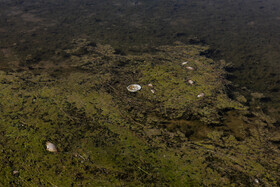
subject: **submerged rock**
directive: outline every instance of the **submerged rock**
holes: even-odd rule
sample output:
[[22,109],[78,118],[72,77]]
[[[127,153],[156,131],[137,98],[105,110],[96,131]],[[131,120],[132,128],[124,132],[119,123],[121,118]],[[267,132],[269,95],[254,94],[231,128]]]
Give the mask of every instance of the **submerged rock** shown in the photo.
[[53,143],[49,142],[46,142],[46,150],[50,152],[57,152],[57,148],[56,147]]
[[138,84],[132,84],[128,86],[127,89],[129,92],[136,92],[140,90],[141,90],[141,86]]
[[201,93],[196,96],[199,98],[204,97],[206,95],[203,93]]
[[182,65],[184,65],[188,64],[188,61],[184,61],[186,62],[182,62]]
[[194,81],[193,80],[189,80],[187,81],[190,85],[194,85]]
[[192,71],[195,69],[193,67],[189,66],[185,68]]

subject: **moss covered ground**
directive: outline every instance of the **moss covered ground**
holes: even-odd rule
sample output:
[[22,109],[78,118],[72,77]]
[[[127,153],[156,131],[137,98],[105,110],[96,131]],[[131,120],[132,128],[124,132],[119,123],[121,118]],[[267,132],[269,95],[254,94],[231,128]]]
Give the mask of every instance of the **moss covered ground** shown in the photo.
[[[37,61],[31,57],[22,62],[23,66],[16,64],[11,69],[0,72],[0,184],[4,186],[169,186],[252,186],[256,185],[273,186],[280,185],[279,156],[278,138],[272,137],[271,132],[277,132],[275,122],[260,111],[250,111],[250,105],[241,104],[242,100],[228,97],[227,88],[231,84],[225,78],[225,61],[216,62],[202,55],[208,46],[188,45],[178,42],[171,45],[154,48],[153,52],[130,55],[122,54],[108,45],[102,45],[83,39],[77,39],[63,49],[57,50],[55,55],[48,61]],[[142,89],[134,94],[127,91],[126,86],[133,83],[141,84]],[[45,145],[48,140],[57,146],[58,153],[47,152]],[[189,84],[187,80],[194,80],[194,85]],[[191,66],[195,70],[188,70],[186,66]],[[206,94],[202,97],[196,97],[202,93]],[[251,105],[258,104],[252,100]],[[188,61],[187,65],[181,64]]]

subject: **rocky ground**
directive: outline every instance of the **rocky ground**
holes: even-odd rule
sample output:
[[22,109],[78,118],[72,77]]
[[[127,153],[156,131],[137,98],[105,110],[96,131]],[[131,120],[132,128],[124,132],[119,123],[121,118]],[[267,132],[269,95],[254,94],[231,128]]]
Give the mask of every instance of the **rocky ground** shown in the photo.
[[[43,61],[31,55],[17,63],[18,58],[12,59],[14,63],[0,71],[0,169],[0,183],[4,186],[98,186],[138,186],[149,185],[164,186],[280,186],[279,149],[280,135],[278,123],[264,114],[258,106],[258,102],[262,97],[261,93],[252,93],[250,98],[245,98],[241,92],[230,92],[232,85],[226,78],[225,69],[228,65],[223,61],[216,62],[202,55],[208,50],[208,46],[188,45],[178,42],[171,45],[158,47],[147,53],[125,55],[122,51],[114,49],[108,45],[102,45],[83,39],[76,39],[71,45],[57,51],[49,61]],[[128,91],[127,86],[133,83],[141,84],[142,89],[134,94]],[[45,142],[50,142],[57,146],[57,152],[47,152]]]

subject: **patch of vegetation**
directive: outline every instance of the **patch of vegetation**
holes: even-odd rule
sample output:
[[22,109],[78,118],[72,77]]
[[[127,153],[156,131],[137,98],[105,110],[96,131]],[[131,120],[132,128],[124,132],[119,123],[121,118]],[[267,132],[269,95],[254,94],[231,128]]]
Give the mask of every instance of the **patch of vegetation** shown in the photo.
[[[279,153],[274,144],[268,141],[268,127],[271,127],[271,121],[264,115],[257,113],[252,118],[242,115],[249,113],[243,105],[229,98],[225,92],[227,83],[223,77],[224,62],[217,62],[199,55],[208,47],[195,45],[186,45],[177,42],[173,45],[155,48],[153,53],[144,53],[140,55],[126,55],[115,53],[114,49],[108,45],[95,44],[86,40],[79,39],[66,49],[58,49],[53,59],[63,61],[58,65],[47,62],[35,64],[20,71],[1,71],[0,76],[0,180],[0,185],[29,186],[66,186],[77,185],[92,186],[101,185],[132,186],[155,185],[181,186],[238,185],[252,186],[256,178],[264,185],[279,184],[279,174],[277,166]],[[135,93],[131,93],[125,88],[132,83],[139,83],[143,88]],[[45,145],[48,140],[57,146],[58,153],[47,152]],[[188,66],[194,67],[193,71],[188,70],[181,64],[188,60]],[[196,83],[192,86],[186,81],[191,79]],[[197,98],[199,93],[204,93],[205,97]],[[221,125],[217,128],[210,128],[214,125]]]

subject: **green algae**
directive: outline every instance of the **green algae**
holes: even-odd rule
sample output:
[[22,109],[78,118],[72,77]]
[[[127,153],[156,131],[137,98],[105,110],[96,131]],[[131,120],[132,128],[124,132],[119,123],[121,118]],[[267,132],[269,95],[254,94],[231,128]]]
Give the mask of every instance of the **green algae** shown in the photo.
[[[268,125],[271,129],[271,123],[264,114],[259,114],[262,118],[250,118],[243,115],[248,113],[247,108],[237,101],[230,99],[226,93],[227,82],[224,78],[224,62],[216,62],[199,54],[208,49],[206,46],[188,45],[178,42],[173,45],[155,48],[154,53],[144,53],[140,55],[118,55],[110,45],[102,45],[79,39],[74,41],[67,49],[58,50],[53,60],[63,61],[59,65],[39,67],[36,65],[30,70],[7,72],[0,72],[0,99],[1,103],[0,124],[0,177],[0,184],[19,186],[81,186],[139,186],[148,185],[163,186],[207,186],[211,185],[226,186],[232,185],[245,186],[253,185],[256,177],[263,185],[279,184],[278,151],[274,145],[268,141]],[[144,88],[136,93],[129,93],[125,87],[131,83],[140,83]],[[58,147],[58,153],[50,153],[45,150],[45,144],[48,140]],[[196,70],[188,71],[181,63],[187,60]],[[195,84],[191,85],[187,83],[187,79],[193,79]],[[203,92],[206,96],[200,99],[196,95]],[[241,131],[246,131],[245,135],[238,136]],[[211,125],[220,125],[212,130]],[[228,114],[227,120],[223,119]],[[226,113],[229,109],[232,113]],[[153,88],[147,85],[152,84]]]
[[[155,46],[172,43],[177,40],[193,43],[211,44],[213,48],[205,52],[205,55],[220,58],[224,58],[229,62],[233,62],[233,67],[229,70],[233,73],[231,77],[236,84],[263,92],[270,100],[260,102],[264,111],[275,118],[279,117],[279,76],[277,66],[279,57],[278,32],[272,32],[279,30],[279,11],[274,7],[279,7],[278,3],[273,0],[267,1],[250,2],[238,1],[220,1],[216,3],[201,1],[178,1],[171,2],[167,0],[163,1],[135,1],[119,0],[115,2],[107,1],[94,2],[90,0],[76,1],[65,1],[55,2],[50,0],[45,2],[41,1],[27,0],[29,1],[1,1],[0,35],[1,39],[1,48],[0,53],[1,65],[8,69],[14,56],[18,56],[22,65],[37,63],[41,60],[51,59],[57,48],[65,48],[69,46],[69,41],[76,37],[94,38],[98,42],[110,44],[119,49],[120,53],[138,53],[147,50],[148,46]],[[81,49],[76,51],[76,56],[85,52]],[[9,51],[17,51],[12,56]],[[231,15],[235,15],[235,20]]]

